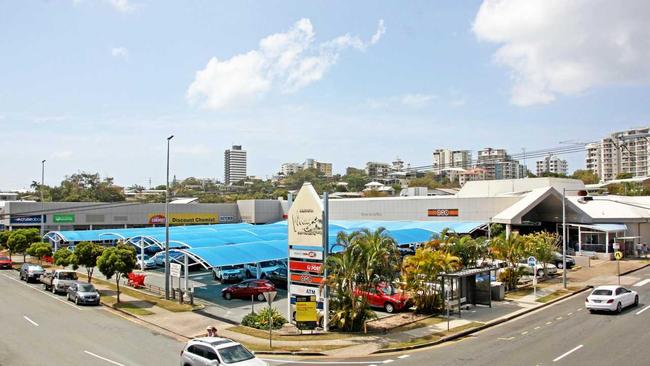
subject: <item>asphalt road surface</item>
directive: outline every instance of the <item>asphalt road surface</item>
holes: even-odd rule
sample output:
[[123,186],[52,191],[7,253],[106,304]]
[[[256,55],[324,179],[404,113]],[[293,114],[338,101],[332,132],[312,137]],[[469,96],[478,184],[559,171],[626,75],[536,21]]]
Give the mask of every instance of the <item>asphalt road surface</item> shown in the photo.
[[[528,315],[478,333],[474,336],[428,349],[406,352],[402,354],[374,357],[320,361],[301,360],[289,362],[273,361],[272,365],[329,365],[379,365],[383,364],[416,366],[433,365],[462,366],[479,365],[517,366],[526,365],[608,365],[645,366],[650,365],[650,283],[640,282],[641,286],[631,286],[630,288],[640,293],[640,306],[625,309],[622,314],[591,314],[584,307],[584,300],[590,292],[585,292],[564,301],[534,312]],[[645,269],[632,274],[642,280],[650,278],[650,269]]]
[[139,325],[99,307],[76,306],[71,302],[67,302],[65,296],[59,296],[43,291],[40,285],[18,281],[16,271],[0,271],[0,365],[100,365],[104,366],[155,365],[178,365],[180,351],[183,347],[183,343]]

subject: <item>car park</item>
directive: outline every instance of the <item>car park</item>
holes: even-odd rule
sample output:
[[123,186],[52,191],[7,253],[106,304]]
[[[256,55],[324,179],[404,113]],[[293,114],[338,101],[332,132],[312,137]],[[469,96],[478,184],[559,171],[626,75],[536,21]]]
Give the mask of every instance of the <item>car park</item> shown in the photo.
[[99,305],[100,301],[100,295],[93,285],[89,283],[74,281],[76,282],[71,283],[67,290],[67,301],[74,301],[76,305],[84,304]]
[[[558,269],[562,269],[563,265],[562,254],[558,252],[554,252],[553,254],[553,258],[550,262],[555,265]],[[574,258],[572,258],[567,255],[565,260],[567,269],[570,269],[574,267],[576,263]]]
[[245,270],[243,265],[233,265],[229,266],[214,267],[214,272],[214,277],[218,280],[223,283],[228,282],[235,282],[243,280],[245,277]]
[[246,280],[234,285],[222,289],[222,297],[227,300],[230,300],[236,298],[250,300],[251,297],[259,301],[264,301],[265,299],[263,293],[266,292],[275,291],[276,287],[270,281],[261,279],[253,279],[251,280]]
[[224,365],[243,366],[268,366],[266,362],[255,357],[254,353],[250,351],[242,345],[229,339],[218,337],[204,337],[193,339],[187,342],[180,355],[180,366]]
[[590,312],[601,311],[606,311],[620,313],[623,308],[630,306],[637,306],[639,302],[639,298],[638,293],[620,286],[611,285],[609,286],[600,286],[594,289],[585,300],[585,306]]
[[379,308],[383,308],[387,313],[391,313],[402,310],[408,307],[410,300],[409,296],[393,287],[385,284],[380,284],[375,287],[367,291],[363,291],[358,289],[354,290],[356,295],[365,297],[371,307]]
[[24,263],[20,268],[19,275],[20,279],[29,282],[32,280],[37,281],[45,272],[42,266],[28,263]]
[[136,258],[136,267],[138,268],[142,268],[142,263],[144,262],[144,269],[150,269],[158,267],[154,259],[146,254],[144,254],[144,260],[143,262],[142,259],[142,255],[137,253]]
[[11,269],[12,267],[13,262],[12,261],[9,257],[5,256],[0,256],[0,269]]

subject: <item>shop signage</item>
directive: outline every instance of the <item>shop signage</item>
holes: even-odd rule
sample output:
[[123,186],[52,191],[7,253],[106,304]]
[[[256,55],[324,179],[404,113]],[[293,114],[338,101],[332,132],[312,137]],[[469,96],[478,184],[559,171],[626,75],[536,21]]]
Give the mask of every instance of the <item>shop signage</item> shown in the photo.
[[307,286],[301,285],[292,284],[290,287],[290,290],[293,295],[311,296],[315,296],[317,297],[317,301],[322,301],[322,291],[320,287]]
[[[212,213],[174,213],[170,215],[170,225],[198,224],[215,224],[219,223],[219,215]],[[148,215],[148,224],[165,224],[165,215],[159,213],[157,214],[152,214]]]
[[306,272],[317,273],[321,273],[322,267],[322,263],[307,262],[297,261],[290,261],[289,264],[289,269],[292,271]]
[[306,181],[303,185],[289,211],[288,224],[288,245],[304,246],[323,247],[323,206],[320,198],[311,184]]
[[459,216],[459,209],[428,209],[428,216],[431,217],[455,217]]
[[289,257],[291,258],[304,259],[323,260],[323,252],[319,250],[306,250],[290,249],[289,253]]
[[323,281],[323,277],[321,276],[317,276],[305,274],[298,274],[292,273],[290,277],[291,281],[300,283],[309,284],[319,285],[324,282]]
[[73,214],[54,214],[53,217],[53,222],[56,223],[74,223],[75,221],[75,215]]
[[23,216],[14,216],[12,215],[10,219],[10,223],[13,224],[40,224],[41,222],[41,216],[39,215]]
[[173,277],[180,278],[181,276],[181,265],[177,263],[171,263],[169,264],[170,268],[170,276]]
[[318,318],[317,309],[317,305],[316,300],[314,296],[296,296],[296,322],[302,323],[307,322],[317,322],[317,316]]

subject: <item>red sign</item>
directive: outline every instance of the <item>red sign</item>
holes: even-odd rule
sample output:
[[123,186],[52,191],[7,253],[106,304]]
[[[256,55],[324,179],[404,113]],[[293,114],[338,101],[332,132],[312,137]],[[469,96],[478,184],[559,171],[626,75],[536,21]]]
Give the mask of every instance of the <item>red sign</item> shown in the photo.
[[315,276],[306,274],[296,274],[292,273],[291,276],[291,280],[292,282],[296,282],[308,284],[313,284],[320,285],[323,281],[323,277],[319,276]]
[[305,262],[297,261],[290,261],[289,264],[289,269],[293,271],[299,271],[317,273],[321,273],[322,265],[322,263]]
[[165,222],[165,216],[163,215],[154,215],[149,218],[149,224],[164,224]]
[[457,209],[428,209],[428,216],[431,217],[455,217],[459,216],[459,210]]

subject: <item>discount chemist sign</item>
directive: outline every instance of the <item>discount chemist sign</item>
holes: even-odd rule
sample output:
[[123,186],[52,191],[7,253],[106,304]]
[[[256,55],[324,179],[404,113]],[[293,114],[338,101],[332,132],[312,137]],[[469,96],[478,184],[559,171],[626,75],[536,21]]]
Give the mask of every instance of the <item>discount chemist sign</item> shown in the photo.
[[[196,224],[216,224],[219,222],[219,218],[218,214],[214,213],[174,213],[170,215],[169,225],[173,225]],[[165,214],[149,214],[148,217],[148,224],[165,224]]]

